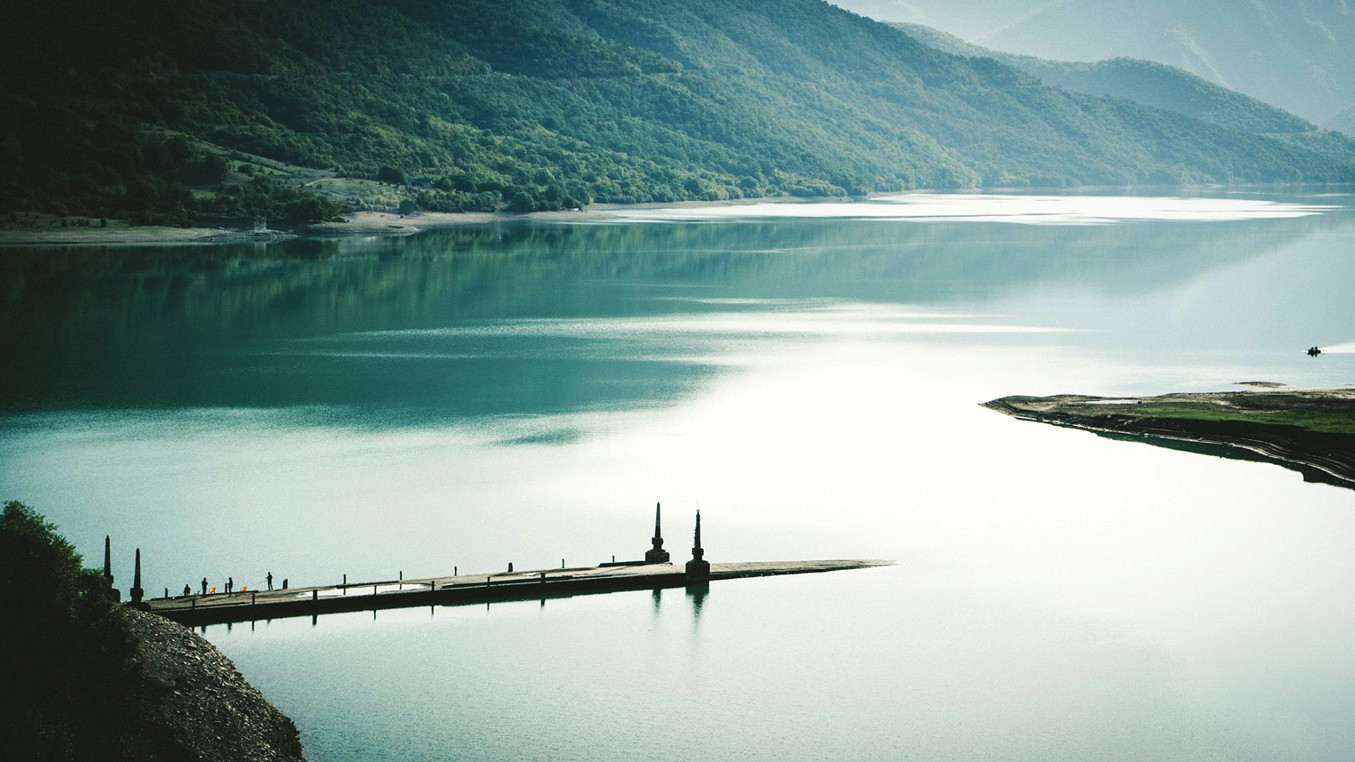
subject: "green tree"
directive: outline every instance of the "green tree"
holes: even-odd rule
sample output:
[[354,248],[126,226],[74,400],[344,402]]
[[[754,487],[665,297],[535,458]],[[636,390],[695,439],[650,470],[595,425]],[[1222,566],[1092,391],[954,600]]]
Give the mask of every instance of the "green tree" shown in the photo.
[[101,571],[81,568],[81,558],[50,522],[20,502],[6,502],[0,515],[0,635],[0,685],[10,698],[8,709],[0,713],[0,760],[65,760],[130,758],[137,754],[133,741],[139,695],[139,672],[133,657],[136,641],[120,607],[113,603]]

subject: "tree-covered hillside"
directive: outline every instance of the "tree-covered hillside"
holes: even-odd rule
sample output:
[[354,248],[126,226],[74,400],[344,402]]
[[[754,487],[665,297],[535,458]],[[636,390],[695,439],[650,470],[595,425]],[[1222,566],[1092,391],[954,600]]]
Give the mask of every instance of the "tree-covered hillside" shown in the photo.
[[406,202],[430,209],[559,209],[595,201],[634,202],[792,194],[829,195],[920,187],[1320,180],[1350,179],[1352,166],[1312,151],[1129,103],[1068,93],[997,62],[953,56],[918,43],[897,30],[813,0],[56,0],[38,5],[7,4],[0,14],[7,41],[0,49],[0,207],[183,219],[192,213],[318,218],[344,196],[288,187],[246,154],[399,185]]

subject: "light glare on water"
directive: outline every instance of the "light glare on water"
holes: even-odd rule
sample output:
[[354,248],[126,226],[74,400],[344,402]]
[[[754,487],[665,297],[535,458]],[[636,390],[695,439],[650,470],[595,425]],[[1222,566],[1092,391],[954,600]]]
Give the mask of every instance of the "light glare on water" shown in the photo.
[[605,210],[598,213],[605,219],[633,222],[743,220],[760,218],[890,220],[921,222],[959,221],[1007,223],[1029,225],[1087,225],[1142,221],[1224,221],[1292,218],[1319,214],[1339,208],[1331,204],[1282,202],[1253,198],[1223,198],[1089,195],[1067,196],[908,193],[875,197],[867,201],[800,203],[755,202],[729,205]]

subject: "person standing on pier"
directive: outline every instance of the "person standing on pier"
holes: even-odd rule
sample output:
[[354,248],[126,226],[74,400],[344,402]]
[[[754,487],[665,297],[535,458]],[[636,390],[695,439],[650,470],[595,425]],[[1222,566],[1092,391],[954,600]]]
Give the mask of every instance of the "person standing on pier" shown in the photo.
[[272,591],[273,589],[273,576],[270,570],[266,575],[267,586],[267,590]]
[[233,577],[228,577],[226,584],[225,591],[228,595],[232,592],[233,588]]
[[201,582],[202,595],[206,596],[208,588],[208,582],[206,577],[204,577]]

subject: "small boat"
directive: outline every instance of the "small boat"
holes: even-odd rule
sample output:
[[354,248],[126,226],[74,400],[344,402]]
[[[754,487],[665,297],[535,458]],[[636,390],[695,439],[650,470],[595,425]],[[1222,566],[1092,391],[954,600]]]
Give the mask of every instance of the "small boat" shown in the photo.
[[1322,351],[1319,347],[1313,346],[1308,349],[1307,353],[1310,357],[1314,357],[1320,355]]

